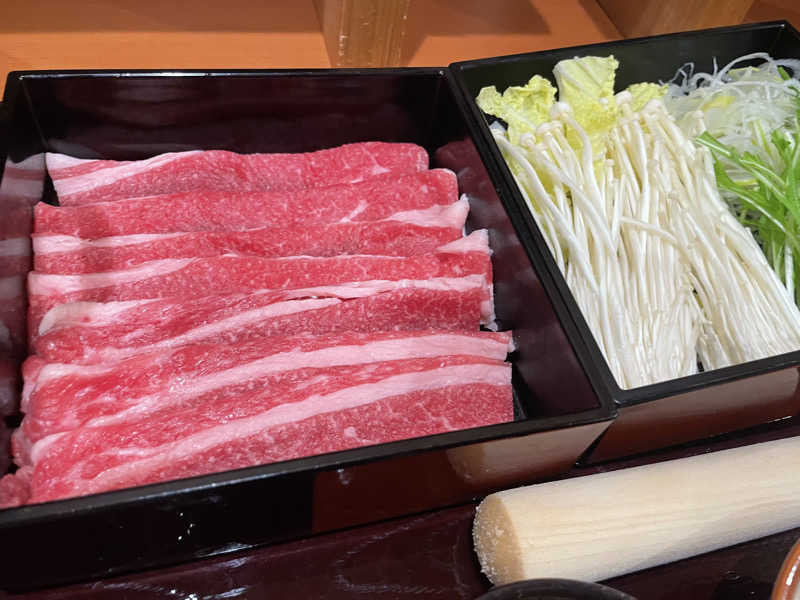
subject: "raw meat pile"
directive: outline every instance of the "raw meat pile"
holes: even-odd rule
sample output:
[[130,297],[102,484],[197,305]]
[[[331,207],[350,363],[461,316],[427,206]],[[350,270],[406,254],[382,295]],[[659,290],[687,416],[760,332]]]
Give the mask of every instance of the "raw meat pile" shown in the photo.
[[459,198],[453,172],[428,168],[426,150],[411,144],[360,143],[304,154],[241,155],[217,150],[167,154],[140,161],[83,160],[48,154],[46,163],[62,206],[36,205],[33,241],[35,271],[29,275],[29,343],[33,354],[24,364],[23,421],[11,440],[18,471],[0,480],[0,507],[46,501],[512,420],[511,366],[504,361],[513,344],[510,333],[479,330],[493,324],[490,250],[486,230],[462,236],[469,205]]
[[[0,211],[4,217],[0,221],[0,421],[6,416],[14,414],[18,409],[19,366],[27,353],[27,342],[24,329],[26,308],[25,277],[31,267],[31,242],[30,238],[33,206],[42,196],[45,175],[44,154],[37,154],[19,162],[7,159],[2,167],[2,180],[0,184]],[[0,453],[0,471],[5,471],[8,466],[4,461],[4,453]],[[4,441],[4,424],[0,424],[0,444]]]

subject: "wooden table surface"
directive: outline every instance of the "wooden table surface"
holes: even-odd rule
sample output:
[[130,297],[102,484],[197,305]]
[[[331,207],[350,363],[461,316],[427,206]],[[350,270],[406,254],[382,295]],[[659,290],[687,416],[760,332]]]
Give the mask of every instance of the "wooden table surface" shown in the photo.
[[[0,5],[0,78],[12,70],[92,68],[124,69],[129,68],[283,68],[330,67],[330,63],[312,0],[279,1],[275,0],[227,0],[223,3],[199,0],[1,0]],[[622,35],[594,0],[412,0],[409,11],[403,63],[410,66],[439,66],[462,60],[619,39]],[[794,0],[757,0],[744,21],[787,18],[800,27],[800,9]]]
[[[29,69],[106,68],[280,68],[329,67],[330,63],[312,0],[279,1],[227,0],[223,3],[200,0],[4,0],[0,5],[0,77],[12,70]],[[459,60],[616,39],[621,37],[604,12],[591,0],[502,0],[494,3],[481,0],[413,0],[409,11],[404,62],[411,66],[440,66]]]

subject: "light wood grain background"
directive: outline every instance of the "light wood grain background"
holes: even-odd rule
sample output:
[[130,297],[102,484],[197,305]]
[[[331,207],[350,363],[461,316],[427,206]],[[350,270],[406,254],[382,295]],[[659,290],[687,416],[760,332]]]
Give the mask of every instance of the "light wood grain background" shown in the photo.
[[[330,63],[312,0],[113,0],[0,0],[0,79],[12,70],[33,69],[106,68],[273,68],[330,67]],[[404,63],[411,66],[444,65],[454,61],[617,39],[623,36],[596,0],[411,0],[403,52]],[[800,26],[800,4],[795,0],[756,0],[745,17],[746,21],[788,18]]]

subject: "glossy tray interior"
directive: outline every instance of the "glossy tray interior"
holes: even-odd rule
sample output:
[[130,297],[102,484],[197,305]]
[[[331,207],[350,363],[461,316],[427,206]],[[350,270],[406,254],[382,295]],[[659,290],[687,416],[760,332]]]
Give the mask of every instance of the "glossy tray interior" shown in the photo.
[[[241,152],[300,152],[365,140],[417,142],[429,151],[432,166],[451,167],[471,201],[470,228],[488,228],[494,255],[496,309],[501,329],[515,329],[519,350],[513,355],[516,420],[511,423],[403,441],[109,493],[0,511],[0,538],[9,552],[0,565],[0,587],[17,588],[44,586],[191,559],[411,513],[477,498],[489,490],[565,472],[608,425],[615,407],[595,391],[573,346],[581,342],[570,321],[556,317],[556,311],[531,262],[530,244],[521,242],[513,223],[519,215],[507,212],[496,192],[494,164],[482,161],[473,130],[445,68],[367,71],[109,72],[19,72],[9,75],[3,105],[5,154],[12,163],[41,164],[41,152],[58,151],[81,157],[135,159],[170,151],[219,148]],[[55,200],[42,167],[34,178],[44,199]],[[27,201],[11,194],[3,199],[2,212]],[[23,356],[8,354],[9,365]],[[19,416],[11,416],[5,423],[15,425]],[[7,161],[5,181],[13,169]]]
[[587,458],[593,461],[604,460],[711,436],[796,414],[800,408],[798,392],[800,351],[633,389],[621,389],[616,383],[564,279],[522,198],[488,129],[494,117],[484,115],[473,100],[483,86],[495,85],[500,92],[512,85],[523,85],[536,73],[553,81],[552,71],[557,61],[585,55],[605,56],[613,54],[619,61],[616,84],[618,90],[640,81],[669,81],[681,66],[692,61],[697,71],[713,71],[715,59],[720,67],[737,57],[754,52],[768,52],[776,57],[800,57],[800,36],[787,22],[775,22],[636,39],[457,63],[451,66],[457,85],[466,99],[488,152],[503,176],[501,192],[514,199],[549,276],[541,278],[546,289],[557,289],[583,343],[575,346],[585,363],[594,365],[588,371],[600,394],[610,396],[619,407],[619,416]]

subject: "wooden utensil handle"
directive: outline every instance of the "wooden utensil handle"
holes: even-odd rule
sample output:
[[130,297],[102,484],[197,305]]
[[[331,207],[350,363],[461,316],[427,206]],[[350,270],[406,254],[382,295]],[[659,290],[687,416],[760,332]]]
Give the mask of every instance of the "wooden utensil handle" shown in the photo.
[[508,490],[490,495],[478,506],[473,532],[475,545],[483,570],[494,584],[502,584],[527,578],[558,577],[597,581],[658,565],[800,526],[800,436],[676,460]]

